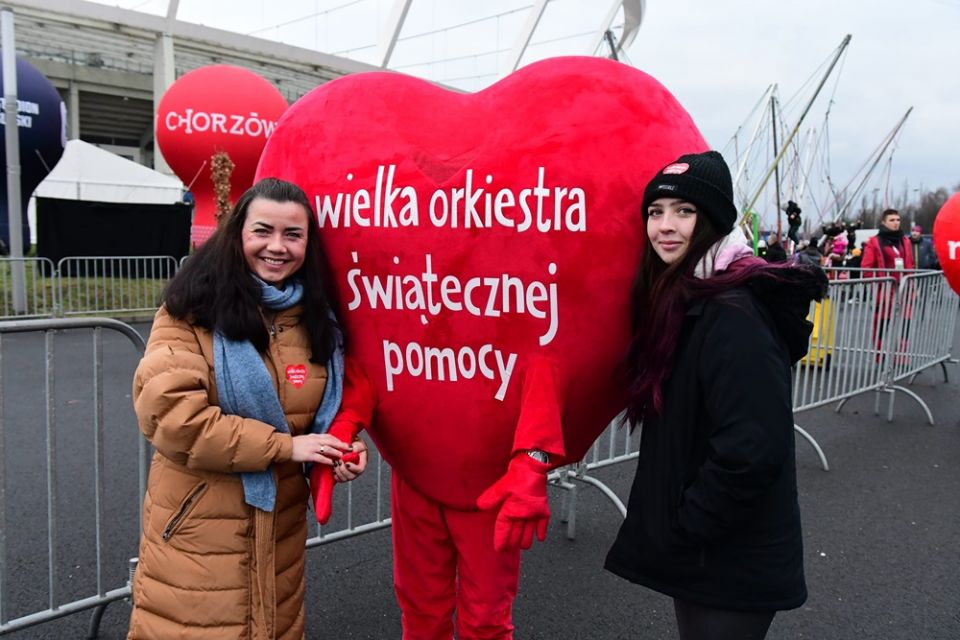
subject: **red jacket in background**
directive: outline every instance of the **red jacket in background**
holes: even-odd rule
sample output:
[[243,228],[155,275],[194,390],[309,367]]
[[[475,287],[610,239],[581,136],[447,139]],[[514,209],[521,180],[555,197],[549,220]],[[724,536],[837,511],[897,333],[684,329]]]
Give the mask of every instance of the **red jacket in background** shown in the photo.
[[[861,265],[863,269],[875,268],[892,270],[896,269],[896,258],[903,258],[904,262],[903,269],[914,269],[914,259],[909,237],[905,235],[901,240],[899,248],[886,244],[881,245],[878,235],[874,235],[865,244]],[[900,273],[883,273],[875,274],[871,272],[864,272],[864,278],[891,276],[899,283]]]

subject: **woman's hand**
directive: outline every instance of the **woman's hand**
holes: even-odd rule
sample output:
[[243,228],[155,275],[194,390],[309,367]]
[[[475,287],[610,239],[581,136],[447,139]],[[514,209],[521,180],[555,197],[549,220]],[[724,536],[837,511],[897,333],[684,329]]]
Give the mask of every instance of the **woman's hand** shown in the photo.
[[355,479],[364,472],[368,461],[368,448],[365,442],[358,437],[352,442],[351,451],[357,454],[355,462],[350,455],[351,460],[347,461],[341,461],[339,460],[334,463],[334,476],[337,482],[344,482],[351,481]]
[[339,462],[344,453],[352,450],[352,446],[329,434],[308,434],[292,437],[293,446],[292,461],[316,463],[332,466]]

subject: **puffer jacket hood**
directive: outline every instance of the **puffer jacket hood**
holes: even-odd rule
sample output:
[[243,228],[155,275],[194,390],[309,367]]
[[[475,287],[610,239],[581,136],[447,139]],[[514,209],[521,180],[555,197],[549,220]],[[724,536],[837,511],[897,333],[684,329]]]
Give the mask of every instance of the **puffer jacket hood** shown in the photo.
[[827,293],[828,281],[823,271],[819,268],[811,265],[796,263],[790,267],[760,273],[747,281],[746,285],[762,304],[773,322],[779,336],[787,348],[791,364],[800,360],[808,352],[809,338],[814,325],[807,318],[810,312],[810,303],[814,300],[821,301]]

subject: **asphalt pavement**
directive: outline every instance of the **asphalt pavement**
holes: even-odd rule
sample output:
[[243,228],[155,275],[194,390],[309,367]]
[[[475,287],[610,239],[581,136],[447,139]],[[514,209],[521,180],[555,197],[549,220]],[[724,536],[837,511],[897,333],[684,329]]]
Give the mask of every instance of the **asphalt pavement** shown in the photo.
[[[823,471],[813,450],[801,438],[797,440],[798,477],[804,530],[805,561],[809,598],[804,607],[776,615],[768,639],[805,638],[839,640],[956,640],[960,633],[960,369],[949,364],[947,382],[940,367],[923,372],[910,387],[929,405],[937,425],[927,425],[924,413],[913,399],[898,393],[892,422],[886,422],[885,399],[880,416],[875,416],[873,393],[852,398],[838,414],[830,406],[799,414],[796,421],[818,440],[831,464],[830,472]],[[520,592],[513,613],[519,639],[675,639],[671,599],[605,573],[601,564],[619,526],[620,514],[599,491],[585,486],[580,490],[575,539],[567,539],[560,518],[561,489],[550,489],[555,514],[547,540],[524,555]],[[45,461],[46,419],[43,339],[37,336],[4,337],[2,362],[4,451],[7,470],[5,540],[8,558],[5,605],[8,619],[47,605],[46,585],[49,581]],[[93,497],[92,449],[95,403],[83,394],[93,377],[89,339],[66,333],[56,338],[54,411],[56,449],[54,483],[61,489],[56,519],[69,525],[54,545],[60,558],[53,576],[61,601],[90,594],[96,583],[96,536],[89,519],[97,510]],[[392,592],[390,531],[386,529],[320,546],[308,552],[307,638],[389,639],[400,638],[399,612]],[[129,397],[130,376],[137,360],[134,349],[117,336],[104,337],[104,488],[102,505],[103,586],[109,590],[125,583],[127,558],[137,553],[136,429]],[[10,638],[87,638],[90,611],[10,634]],[[130,606],[122,600],[107,607],[100,626],[100,639],[124,639]],[[633,473],[633,461],[594,472],[625,501]],[[369,497],[376,480],[371,475],[352,496],[360,509],[376,509]],[[952,352],[960,355],[960,330],[957,326]]]

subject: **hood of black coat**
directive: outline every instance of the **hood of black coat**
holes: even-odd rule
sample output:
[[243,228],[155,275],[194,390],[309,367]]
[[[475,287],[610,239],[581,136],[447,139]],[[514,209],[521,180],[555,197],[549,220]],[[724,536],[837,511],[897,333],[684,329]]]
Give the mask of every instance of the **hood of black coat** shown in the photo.
[[824,273],[819,267],[799,264],[789,268],[779,269],[772,273],[759,274],[746,282],[747,286],[767,310],[781,338],[787,347],[791,363],[798,362],[807,352],[813,325],[807,318],[810,312],[810,304],[812,300],[822,300],[827,292],[828,282]]

